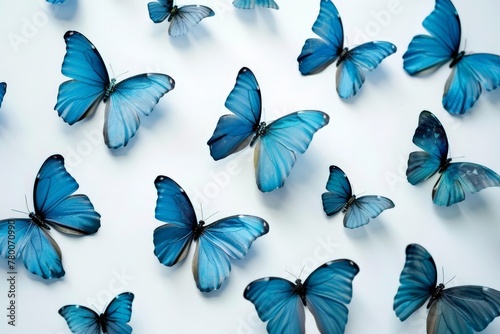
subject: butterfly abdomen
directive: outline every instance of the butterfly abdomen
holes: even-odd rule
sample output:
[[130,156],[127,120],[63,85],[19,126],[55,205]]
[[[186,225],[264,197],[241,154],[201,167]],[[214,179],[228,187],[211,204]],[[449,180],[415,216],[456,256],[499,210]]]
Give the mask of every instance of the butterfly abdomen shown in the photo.
[[438,171],[439,173],[443,173],[449,166],[450,165],[452,160],[451,158],[447,158],[447,159],[441,161],[440,166]]
[[452,68],[464,57],[465,53],[465,51],[460,51],[462,52],[457,53],[453,58],[452,62],[450,63],[449,67]]
[[306,289],[302,283],[301,279],[296,279],[295,284],[294,293],[298,295],[299,295],[304,306],[306,306]]
[[352,203],[356,200],[356,196],[354,195],[352,195],[342,209],[342,213],[345,213],[349,208]]
[[178,15],[179,11],[179,9],[177,5],[174,5],[170,11],[170,15],[167,20],[168,22],[172,21],[173,18],[177,15]]
[[205,222],[202,220],[200,220],[195,228],[194,227],[193,234],[193,240],[195,240],[196,241],[203,233],[205,229],[204,224],[205,226]]
[[47,229],[45,230],[50,230],[50,227],[44,222],[43,218],[36,214],[32,212],[29,214],[29,218],[37,225],[42,228]]
[[116,80],[114,77],[107,86],[104,93],[103,98],[103,102],[106,102],[110,96],[115,90],[116,86]]
[[443,291],[445,287],[444,284],[441,283],[433,289],[432,288],[431,297],[427,305],[427,309],[429,309],[435,301],[441,298],[442,292]]
[[261,122],[258,126],[256,130],[255,129],[255,134],[250,143],[250,147],[252,147],[258,138],[265,135],[267,128],[267,126],[265,122]]
[[101,313],[99,316],[99,323],[101,327],[101,329],[103,333],[108,333],[107,326],[106,318],[105,314]]
[[348,52],[348,48],[346,47],[341,50],[343,51],[341,51],[336,64],[337,67],[347,58],[349,54]]

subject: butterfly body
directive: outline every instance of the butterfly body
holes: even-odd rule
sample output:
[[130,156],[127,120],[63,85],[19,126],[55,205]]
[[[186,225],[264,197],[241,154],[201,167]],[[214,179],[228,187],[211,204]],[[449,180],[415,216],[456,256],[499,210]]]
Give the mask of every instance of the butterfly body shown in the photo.
[[425,248],[417,244],[409,244],[406,249],[406,261],[400,276],[400,285],[394,299],[393,309],[398,317],[402,322],[427,302],[427,308],[429,312],[427,318],[427,334],[471,334],[475,331],[483,331],[500,313],[500,291],[482,286],[470,285],[456,286],[447,289],[443,283],[437,284],[437,272],[435,263],[432,257]]

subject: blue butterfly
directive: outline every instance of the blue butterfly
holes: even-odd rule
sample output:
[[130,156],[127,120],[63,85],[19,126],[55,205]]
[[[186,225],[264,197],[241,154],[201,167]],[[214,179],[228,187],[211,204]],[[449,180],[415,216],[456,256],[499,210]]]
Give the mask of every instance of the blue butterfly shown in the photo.
[[231,269],[230,259],[241,259],[246,255],[254,240],[268,232],[269,228],[267,222],[258,217],[247,215],[237,215],[224,218],[206,226],[203,220],[198,222],[191,202],[183,189],[173,180],[165,176],[158,176],[155,181],[158,195],[155,212],[155,218],[167,223],[155,229],[153,239],[154,247],[154,253],[160,262],[167,266],[172,266],[181,261],[185,258],[193,241],[197,242],[195,253],[192,266],[194,278],[198,289],[203,292],[208,292],[218,289],[229,276]]
[[213,10],[206,6],[198,5],[188,5],[179,7],[173,4],[174,0],[158,0],[158,2],[149,2],[148,4],[149,16],[154,23],[159,23],[168,18],[168,22],[170,22],[169,31],[168,29],[169,35],[175,37],[186,34],[190,28],[196,26],[203,18],[214,16],[215,14]]
[[73,79],[60,84],[59,91],[55,108],[64,121],[71,125],[89,116],[94,113],[101,100],[106,102],[104,133],[104,139],[107,146],[114,149],[126,146],[130,139],[134,136],[140,125],[139,115],[148,116],[163,95],[175,87],[174,80],[166,74],[152,73],[141,74],[126,79],[118,83],[114,78],[110,80],[105,65],[99,53],[93,44],[84,36],[80,33],[75,31],[68,31],[64,36],[66,44],[66,53],[62,66],[62,74]]
[[52,4],[61,4],[65,2],[67,0],[45,0],[48,2]]
[[67,172],[64,166],[64,158],[60,155],[53,155],[45,161],[37,175],[34,186],[33,197],[35,212],[30,213],[28,218],[17,218],[0,220],[0,255],[7,258],[11,255],[11,244],[16,246],[16,258],[22,258],[25,266],[30,272],[46,279],[63,277],[65,273],[62,265],[61,250],[55,241],[47,232],[52,227],[61,232],[72,235],[87,235],[96,233],[100,226],[100,215],[95,210],[88,197],[81,194],[73,195],[79,186],[75,179]]
[[336,86],[337,92],[340,97],[346,99],[355,95],[365,81],[365,77],[362,70],[367,70],[372,71],[388,56],[396,52],[397,48],[391,43],[383,41],[375,41],[362,44],[350,50],[344,46],[344,41],[343,28],[340,16],[334,4],[329,0],[321,0],[319,15],[312,28],[313,32],[317,34],[322,39],[314,38],[307,39],[297,60],[299,64],[299,70],[302,75],[307,75],[319,73],[327,67],[337,59]]
[[368,224],[371,218],[375,218],[383,211],[394,207],[394,203],[388,198],[376,195],[362,196],[358,198],[353,194],[349,180],[343,171],[338,166],[330,166],[330,173],[326,188],[328,191],[322,194],[323,208],[328,217],[342,210],[345,214],[343,222],[345,227],[353,229]]
[[478,332],[484,330],[493,319],[500,315],[500,291],[482,286],[465,285],[447,288],[441,283],[437,286],[437,273],[435,264],[433,259],[426,249],[417,244],[409,244],[406,249],[406,261],[400,277],[400,285],[394,299],[393,309],[400,320],[404,321],[430,298],[426,308],[430,310],[427,317],[427,334],[472,334],[473,330]]
[[441,206],[449,206],[465,199],[465,189],[471,193],[475,193],[487,187],[496,187],[500,186],[500,175],[488,168],[478,164],[466,162],[456,163],[451,163],[452,159],[448,157],[448,142],[445,130],[440,122],[435,115],[428,111],[421,111],[419,118],[419,124],[413,137],[413,143],[425,151],[410,152],[406,173],[408,182],[414,185],[422,182],[438,172],[441,174],[432,191],[432,198],[434,203]]
[[307,279],[302,283],[301,279],[296,279],[295,284],[285,279],[274,277],[261,278],[250,283],[244,291],[244,298],[252,302],[256,308],[259,318],[264,322],[269,321],[267,325],[267,332],[273,334],[277,333],[298,334],[305,333],[305,317],[304,306],[308,308],[315,318],[316,324],[320,332],[330,334],[343,333],[348,319],[348,310],[346,306],[352,300],[352,281],[359,271],[358,266],[351,260],[341,259],[325,263],[311,273]]
[[453,4],[448,0],[436,0],[435,10],[422,22],[424,27],[431,35],[418,35],[413,38],[403,56],[405,71],[412,75],[428,70],[436,68],[451,60],[450,67],[452,71],[446,82],[442,102],[444,108],[451,114],[462,114],[472,107],[479,97],[482,91],[482,87],[489,91],[494,90],[500,83],[500,56],[486,53],[466,54],[464,50],[459,52],[461,37],[461,28],[458,14]]
[[260,89],[254,75],[250,69],[243,67],[238,74],[235,86],[229,95],[225,103],[226,108],[235,113],[221,116],[212,136],[207,143],[210,148],[210,153],[214,160],[220,160],[246,147],[255,145],[255,170],[257,186],[263,192],[269,192],[282,187],[296,161],[296,155],[304,153],[308,147],[316,131],[328,124],[329,116],[324,112],[313,110],[307,110],[295,112],[282,117],[268,124],[261,122],[261,98]]
[[7,84],[5,82],[1,82],[0,85],[0,108],[3,101],[3,99],[5,95],[7,87]]
[[98,314],[91,309],[84,306],[76,305],[67,305],[60,308],[58,312],[66,321],[72,333],[81,334],[98,334],[102,333],[111,334],[128,334],[132,333],[132,327],[127,323],[131,320],[132,304],[134,298],[134,294],[129,292],[124,292],[115,297],[106,308],[104,313]]
[[234,6],[241,9],[253,9],[256,5],[262,7],[275,9],[279,9],[279,7],[275,1],[273,0],[234,0],[233,3]]

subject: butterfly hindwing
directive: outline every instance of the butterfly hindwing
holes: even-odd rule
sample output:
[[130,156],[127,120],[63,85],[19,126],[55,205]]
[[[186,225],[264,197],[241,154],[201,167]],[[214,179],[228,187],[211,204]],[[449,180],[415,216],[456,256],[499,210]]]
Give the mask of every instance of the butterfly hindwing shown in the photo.
[[223,282],[230,274],[231,266],[229,259],[242,259],[247,253],[255,239],[267,233],[269,229],[267,222],[258,217],[247,215],[237,215],[224,218],[206,226],[203,232],[199,237],[193,261],[193,272],[195,280],[199,289],[206,292],[215,290],[219,288]]
[[252,9],[256,6],[264,7],[266,8],[279,9],[279,7],[275,1],[273,0],[235,0],[232,2],[235,7],[242,9]]
[[95,334],[101,334],[101,326],[99,320],[99,316],[96,312],[91,309],[84,306],[78,305],[67,305],[60,308],[58,312],[66,321],[72,333]]
[[206,6],[198,5],[187,5],[179,7],[178,8],[176,13],[171,15],[169,19],[170,23],[169,29],[168,31],[170,36],[176,37],[187,33],[189,29],[195,26],[203,19],[207,17],[210,17],[215,15],[214,11],[210,8]]
[[357,198],[350,204],[345,213],[343,222],[345,227],[353,229],[365,225],[369,223],[370,219],[376,218],[380,213],[386,210],[394,207],[394,203],[388,198],[382,196],[376,195],[368,195],[366,196],[361,196]]
[[268,124],[264,132],[255,143],[255,149],[254,158],[256,179],[259,190],[266,192],[272,191],[283,186],[285,181],[296,161],[296,155],[304,153],[307,149],[315,133],[321,128],[328,124],[329,120],[329,116],[323,112],[315,110],[303,110],[286,115]]
[[160,0],[156,1],[150,2],[148,4],[148,11],[150,18],[154,23],[158,23],[162,22],[169,17],[171,11],[173,7],[173,0]]
[[5,95],[7,87],[7,84],[4,82],[0,82],[0,108],[3,101],[3,99]]

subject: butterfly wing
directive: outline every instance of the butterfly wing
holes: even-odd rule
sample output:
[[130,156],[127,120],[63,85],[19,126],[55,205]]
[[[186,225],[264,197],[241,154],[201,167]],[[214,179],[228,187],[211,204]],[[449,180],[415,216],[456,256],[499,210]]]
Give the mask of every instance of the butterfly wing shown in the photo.
[[55,109],[65,122],[71,125],[90,115],[94,112],[102,98],[110,81],[108,74],[101,56],[93,44],[83,35],[76,31],[67,31],[64,36],[66,44],[66,52],[62,66],[62,74],[72,79],[61,84],[59,88]]
[[400,277],[400,285],[394,299],[393,308],[398,318],[402,321],[406,320],[409,316],[422,306],[431,295],[437,283],[437,273],[435,264],[432,257],[425,248],[417,244],[409,244],[406,249],[406,261]]
[[338,68],[336,74],[336,88],[339,96],[345,99],[354,96],[361,87],[365,79],[363,72],[363,70],[367,70],[372,71],[380,64],[383,59],[392,54],[397,50],[395,45],[391,43],[382,41],[376,41],[374,42],[364,43],[348,51],[344,59],[338,63]]
[[229,276],[231,268],[229,258],[236,259],[241,259],[246,255],[254,240],[268,232],[269,228],[267,222],[258,217],[246,215],[236,215],[219,220],[207,226],[199,237],[192,266],[194,278],[196,282],[198,289],[203,292],[209,292],[218,289]]
[[264,322],[269,321],[266,328],[269,334],[274,334],[284,333],[291,334],[301,334],[305,333],[305,314],[303,305],[300,297],[295,291],[296,285],[284,279],[276,277],[268,277],[252,281],[246,288],[244,292],[244,298],[252,302],[255,307],[259,317]]
[[488,187],[500,187],[500,175],[487,167],[473,163],[463,162],[461,163],[451,163],[445,171],[441,175],[433,189],[432,196],[434,203],[441,206],[449,206],[465,199],[465,189],[471,193],[475,193]]
[[158,197],[156,202],[155,215],[156,219],[167,223],[155,229],[153,237],[154,249],[154,253],[162,264],[168,266],[172,266],[184,259],[188,252],[193,238],[193,231],[197,224],[196,217],[192,204],[185,192],[177,183],[170,178],[165,176],[158,176],[155,181],[155,185]]
[[365,225],[369,223],[370,219],[376,218],[380,213],[387,209],[394,208],[394,203],[390,199],[382,196],[374,195],[369,195],[357,198],[352,202],[345,213],[344,220],[343,222],[345,227],[350,228],[356,228]]
[[462,114],[473,106],[481,94],[483,86],[488,91],[496,89],[500,83],[500,56],[492,54],[480,53],[463,56],[456,64],[446,82],[442,102],[445,109],[452,114]]
[[299,66],[299,70],[302,75],[308,75],[320,72],[333,62],[342,53],[344,40],[343,29],[341,19],[337,9],[330,0],[321,0],[319,14],[312,28],[313,32],[317,34],[322,39],[314,38],[310,38],[306,40],[300,54],[297,59]]
[[249,144],[256,130],[260,120],[261,114],[261,98],[260,89],[254,75],[250,69],[244,67],[239,72],[237,77],[235,86],[226,99],[225,106],[234,114],[223,115],[219,120],[212,136],[207,143],[210,148],[210,153],[214,160],[219,160],[243,149]]
[[67,305],[60,308],[58,312],[66,321],[72,333],[85,334],[101,334],[101,328],[99,320],[99,315],[92,310],[86,307],[78,305]]
[[151,20],[155,23],[159,23],[165,20],[170,14],[172,10],[173,6],[173,0],[157,0],[159,1],[149,2],[148,5],[148,12]]
[[132,327],[127,323],[131,320],[132,307],[132,303],[134,298],[134,294],[129,292],[124,292],[115,297],[109,304],[106,309],[104,313],[104,317],[106,322],[107,333],[112,334],[128,334],[132,333]]
[[343,333],[347,322],[348,314],[347,304],[349,304],[352,298],[352,281],[359,271],[359,267],[353,262],[349,260],[342,259],[329,262],[324,264],[318,268],[308,277],[304,283],[306,291],[305,297],[307,306],[315,318],[317,327],[321,333],[339,334]]
[[234,0],[233,3],[234,6],[241,9],[253,9],[256,5],[262,7],[275,9],[279,9],[279,7],[275,1],[271,0]]
[[67,172],[64,166],[64,158],[60,155],[53,155],[46,160],[40,169],[38,173],[35,181],[33,198],[35,207],[35,211],[44,221],[60,231],[65,233],[77,235],[86,235],[96,233],[100,226],[100,214],[95,211],[93,206],[88,197],[81,194],[71,195],[77,190],[79,186],[75,179]]
[[170,36],[176,37],[187,33],[189,29],[195,26],[203,19],[215,15],[214,11],[210,8],[206,6],[198,5],[187,5],[179,7],[171,13],[171,15],[169,19],[171,23],[168,31]]
[[485,329],[496,317],[500,315],[500,291],[486,287],[485,286],[457,286],[443,290],[440,298],[435,300],[431,306],[429,312],[427,319],[427,333],[433,334],[448,333],[473,333],[473,331],[479,332]]
[[[45,279],[59,278],[64,276],[65,272],[62,265],[61,252],[60,248],[51,236],[42,228],[37,225],[30,219],[9,219],[0,221],[0,255],[9,259],[9,249],[12,249],[12,245],[15,245],[16,254],[16,258],[22,258],[24,264],[28,271]],[[12,234],[14,230],[14,240],[8,237]]]
[[174,88],[175,84],[174,80],[168,75],[157,73],[147,73],[138,75],[128,78],[117,84],[114,91],[110,96],[106,106],[104,130],[104,139],[107,146],[114,149],[126,146],[131,138],[134,136],[139,127],[140,123],[139,115],[149,116],[161,97]]
[[259,137],[255,144],[254,162],[257,186],[263,192],[268,192],[276,189],[282,187],[296,161],[296,155],[304,153],[307,149],[316,131],[328,124],[329,120],[329,116],[324,112],[313,110],[302,110],[282,117],[267,125],[265,133]]
[[418,35],[413,38],[408,47],[408,49],[403,56],[404,63],[403,66],[406,72],[413,75],[432,68],[437,67],[457,56],[460,44],[461,34],[460,20],[457,12],[450,0],[436,0],[435,8],[431,14],[427,16],[423,23],[424,27],[431,35]]
[[326,188],[328,191],[322,194],[322,198],[323,208],[326,214],[330,216],[342,210],[352,196],[352,191],[350,183],[345,173],[338,167],[332,165],[329,170],[330,170],[329,178],[327,182]]
[[3,99],[5,95],[7,87],[7,84],[5,82],[1,82],[0,85],[0,108],[3,101]]
[[448,154],[448,142],[445,130],[440,122],[435,115],[425,110],[420,113],[418,126],[413,137],[413,143],[426,152],[419,151],[410,153],[408,163],[408,167],[406,173],[408,182],[414,185],[419,183],[427,179],[438,171],[444,161],[446,161]]

